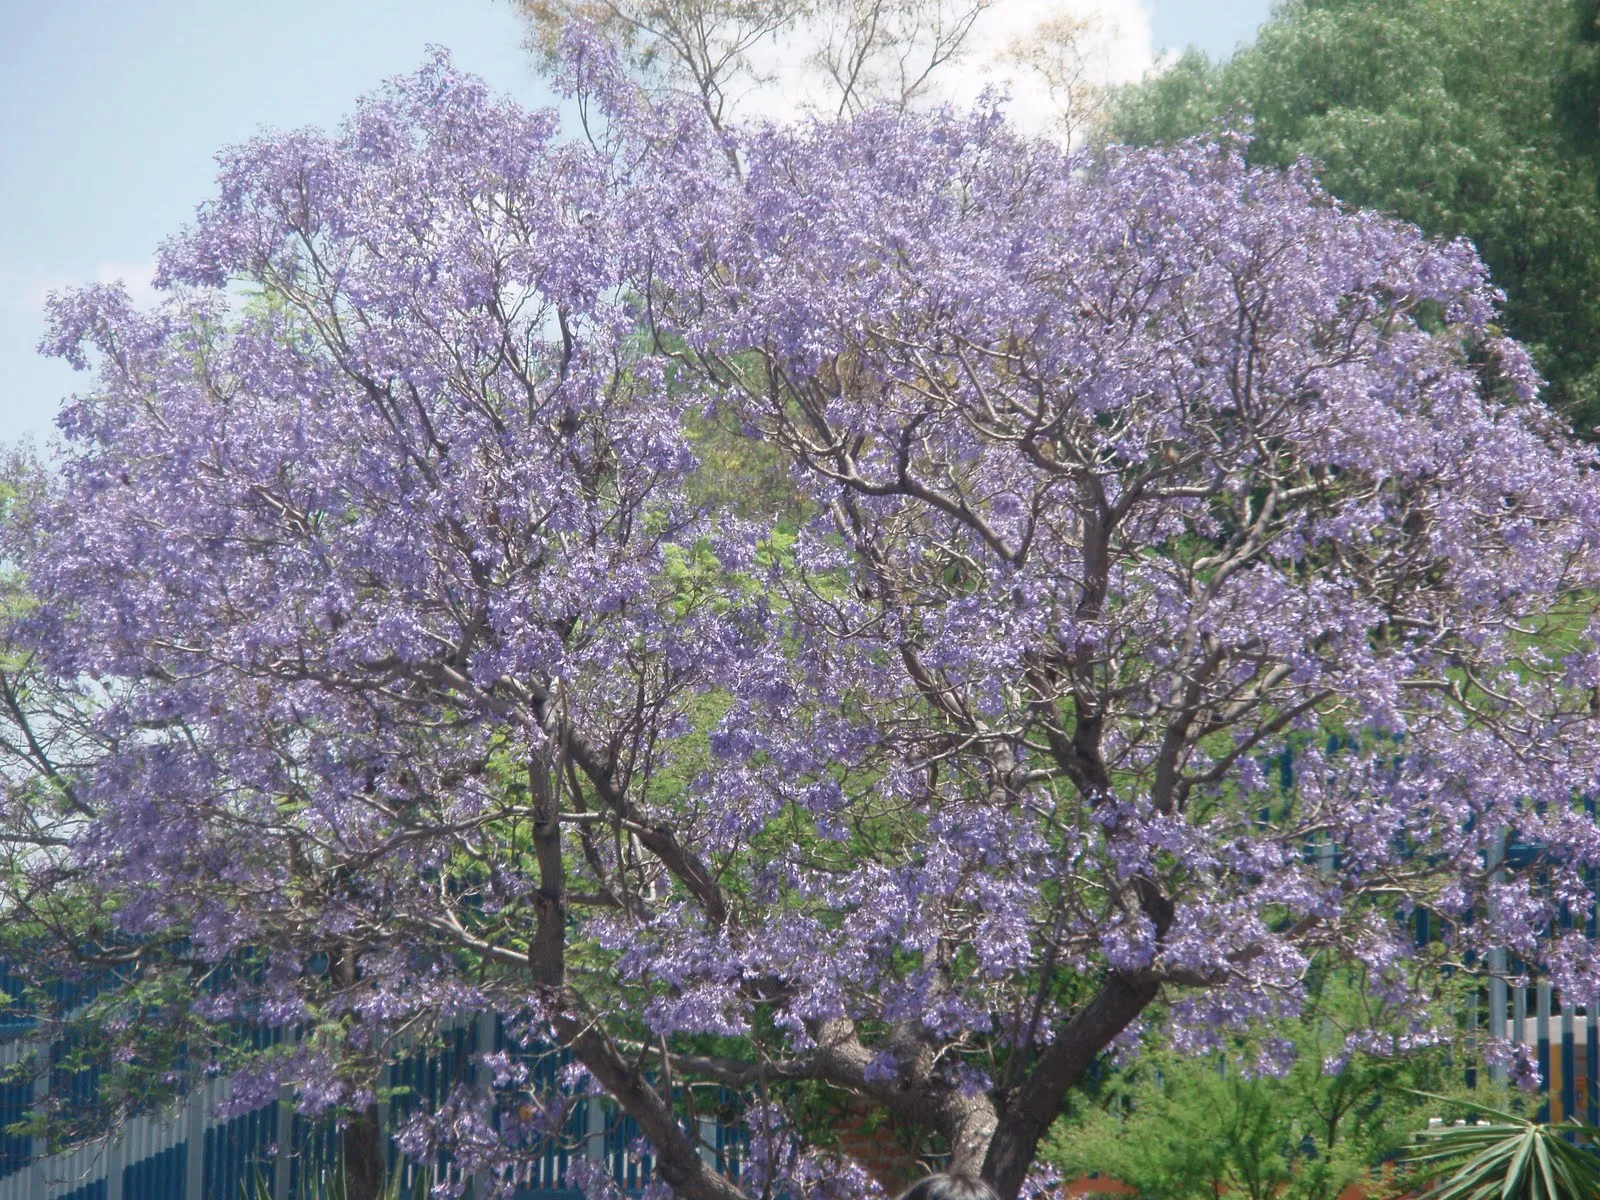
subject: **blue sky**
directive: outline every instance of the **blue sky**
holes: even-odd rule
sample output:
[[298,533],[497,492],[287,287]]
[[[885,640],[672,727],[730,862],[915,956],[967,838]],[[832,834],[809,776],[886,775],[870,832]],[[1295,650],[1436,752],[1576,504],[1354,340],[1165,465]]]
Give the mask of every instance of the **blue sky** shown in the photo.
[[[27,437],[44,442],[58,403],[85,382],[62,363],[42,359],[33,351],[42,329],[41,302],[49,289],[144,272],[160,240],[183,225],[211,190],[214,152],[263,128],[334,124],[378,80],[416,67],[429,43],[448,46],[458,64],[528,104],[546,103],[546,94],[520,45],[521,25],[507,0],[137,0],[0,0],[0,234],[0,444]],[[1268,14],[1269,0],[1144,0],[1157,50],[1194,44],[1217,57],[1248,41]]]

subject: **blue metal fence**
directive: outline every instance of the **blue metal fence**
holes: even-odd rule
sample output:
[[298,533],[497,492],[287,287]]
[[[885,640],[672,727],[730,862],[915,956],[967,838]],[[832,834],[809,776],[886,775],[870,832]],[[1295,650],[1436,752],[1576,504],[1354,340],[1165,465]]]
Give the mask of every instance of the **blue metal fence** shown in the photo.
[[[189,1097],[186,1107],[174,1113],[134,1118],[113,1142],[91,1142],[59,1155],[34,1157],[32,1139],[14,1136],[0,1144],[0,1200],[318,1200],[337,1159],[337,1136],[328,1121],[309,1119],[278,1100],[227,1118],[213,1113],[226,1094],[226,1083],[215,1079]],[[571,1055],[561,1050],[517,1048],[508,1038],[501,1019],[486,1017],[447,1032],[390,1068],[385,1087],[387,1125],[394,1127],[412,1113],[441,1103],[458,1085],[477,1086],[477,1050],[510,1048],[529,1065],[533,1089],[556,1089]],[[576,1158],[603,1159],[624,1191],[635,1194],[652,1178],[653,1162],[640,1148],[637,1125],[599,1097],[577,1101],[563,1130],[538,1154],[521,1163],[509,1178],[519,1200],[581,1200],[568,1175]],[[701,1119],[699,1132],[706,1142],[708,1158],[734,1175],[742,1161],[743,1131],[729,1122]],[[50,1048],[49,1085],[92,1107],[97,1074],[63,1069],[64,1049]],[[425,1170],[436,1177],[455,1168],[447,1157],[427,1165],[403,1158],[391,1145],[389,1164],[406,1196]],[[0,1119],[9,1124],[22,1120],[37,1100],[30,1085],[20,1084],[0,1092]],[[251,1039],[263,1044],[281,1039],[284,1031],[254,1031]],[[722,1105],[725,1116],[735,1111],[732,1102]]]
[[[78,1148],[52,1165],[34,1156],[32,1139],[5,1133],[35,1104],[31,1086],[0,1086],[0,1200],[297,1200],[313,1200],[336,1157],[335,1135],[327,1122],[309,1120],[276,1101],[223,1121],[201,1111],[218,1099],[214,1086],[190,1098],[189,1112],[168,1118],[165,1135],[148,1119],[137,1150]],[[1600,998],[1583,1005],[1555,994],[1546,983],[1513,989],[1497,977],[1488,982],[1489,1031],[1534,1050],[1543,1080],[1542,1120],[1581,1115],[1600,1126]],[[518,1200],[581,1200],[569,1181],[570,1166],[580,1156],[602,1159],[619,1188],[635,1195],[652,1181],[653,1161],[640,1149],[637,1123],[608,1103],[592,1097],[575,1106],[566,1126],[541,1154],[519,1165],[512,1179]],[[474,1081],[476,1051],[514,1049],[529,1066],[535,1089],[555,1089],[569,1056],[562,1051],[516,1049],[499,1017],[486,1018],[445,1032],[439,1040],[391,1067],[386,1080],[390,1126],[419,1109],[438,1105],[456,1086]],[[716,1116],[701,1119],[698,1132],[715,1167],[737,1178],[749,1140],[741,1123],[727,1118],[737,1107],[734,1096],[723,1096]],[[98,1088],[98,1072],[69,1069],[70,1046],[51,1046],[49,1089],[93,1106]],[[28,1035],[32,1023],[5,1005],[6,994],[17,996],[21,983],[0,964],[0,1051]],[[404,1160],[391,1145],[388,1164],[409,1190],[422,1170],[450,1171],[449,1159],[426,1165]],[[1287,749],[1264,764],[1276,773],[1285,800],[1295,787],[1295,756]],[[1537,847],[1511,845],[1503,851],[1506,865],[1525,868],[1537,859]],[[240,1035],[262,1046],[282,1040],[285,1030],[240,1027]],[[1411,915],[1419,944],[1433,938],[1432,915],[1420,907]],[[1591,912],[1584,920],[1591,940],[1600,937],[1600,915]],[[1338,866],[1328,846],[1307,846],[1307,852]],[[1474,1001],[1470,1022],[1477,1029],[1480,1006]],[[1491,967],[1504,975],[1504,953]],[[79,983],[73,989],[86,995],[94,986]],[[1330,753],[1340,749],[1337,737],[1329,742]]]
[[180,1143],[152,1155],[123,1169],[121,1194],[122,1200],[174,1200],[184,1195],[186,1189],[188,1149],[187,1143]]
[[255,1196],[259,1184],[271,1184],[274,1174],[274,1154],[279,1116],[279,1104],[274,1102],[205,1130],[204,1138],[204,1164],[202,1174],[202,1200],[220,1200]]
[[33,1088],[25,1083],[0,1086],[0,1178],[25,1168],[33,1156],[33,1145],[30,1137],[4,1132],[24,1120],[33,1104]]

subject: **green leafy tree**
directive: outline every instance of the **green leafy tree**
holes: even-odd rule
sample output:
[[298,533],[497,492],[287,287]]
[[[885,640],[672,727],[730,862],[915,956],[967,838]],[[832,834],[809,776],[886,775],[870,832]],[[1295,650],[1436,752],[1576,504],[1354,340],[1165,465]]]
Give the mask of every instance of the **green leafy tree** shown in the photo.
[[1508,298],[1504,316],[1509,329],[1531,346],[1550,385],[1546,397],[1591,437],[1600,418],[1600,220],[1596,189],[1600,96],[1594,0],[1302,0],[1282,6],[1255,43],[1219,65],[1192,51],[1164,74],[1119,92],[1111,104],[1105,130],[1112,140],[1143,144],[1168,142],[1246,112],[1253,117],[1253,160],[1283,166],[1304,155],[1321,163],[1322,179],[1333,193],[1351,204],[1388,211],[1443,237],[1467,236],[1476,244]]

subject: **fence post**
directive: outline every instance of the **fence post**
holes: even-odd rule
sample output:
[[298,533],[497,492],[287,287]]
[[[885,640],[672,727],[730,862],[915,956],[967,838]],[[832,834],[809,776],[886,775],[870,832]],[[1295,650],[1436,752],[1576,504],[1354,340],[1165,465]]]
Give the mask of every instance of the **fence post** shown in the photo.
[[206,1125],[208,1081],[198,1077],[192,1084],[187,1100],[184,1117],[185,1125],[185,1179],[184,1200],[204,1200],[205,1134]]
[[123,1178],[126,1155],[125,1129],[107,1138],[104,1153],[106,1190],[104,1200],[122,1200],[123,1186]]
[[1578,1115],[1577,1068],[1575,1038],[1575,1005],[1564,992],[1561,998],[1561,1071],[1562,1081],[1561,1096],[1562,1118],[1569,1119]]
[[[1507,1035],[1507,1010],[1508,992],[1505,977],[1507,973],[1507,957],[1504,947],[1495,947],[1488,950],[1487,965],[1490,973],[1488,992],[1490,1036],[1495,1039],[1505,1039]],[[1490,866],[1495,868],[1492,875],[1493,882],[1499,883],[1504,881],[1504,870],[1500,865],[1504,860],[1506,835],[1503,831],[1490,850]],[[1505,1085],[1507,1074],[1504,1064],[1496,1064],[1490,1067],[1490,1078],[1497,1085]]]
[[1590,1125],[1600,1125],[1600,1006],[1600,997],[1591,996],[1585,1006],[1585,1073],[1587,1082],[1586,1119]]
[[[495,1051],[497,1015],[493,1012],[485,1010],[477,1015],[474,1027],[474,1061],[471,1068],[475,1086],[484,1098],[490,1119],[494,1119],[494,1093],[492,1072],[482,1064],[481,1059]],[[488,1172],[481,1169],[474,1173],[471,1185],[471,1200],[481,1200],[490,1193],[492,1181]]]
[[1538,1060],[1544,1094],[1539,1117],[1540,1121],[1549,1121],[1551,1112],[1550,1091],[1552,1076],[1550,1025],[1552,1010],[1551,984],[1545,982],[1539,982],[1536,992],[1536,1031]]
[[713,1170],[717,1170],[719,1166],[717,1159],[717,1124],[714,1118],[707,1116],[700,1116],[697,1121],[697,1135],[700,1142],[699,1154],[703,1162]]
[[[48,1138],[36,1135],[30,1139],[30,1196],[42,1197],[47,1194],[43,1162],[49,1152]],[[42,1109],[48,1100],[51,1080],[51,1046],[47,1043],[38,1043],[38,1070],[33,1081],[33,1101],[36,1109]]]
[[591,1094],[585,1098],[586,1132],[584,1150],[585,1156],[591,1159],[602,1159],[606,1157],[606,1116],[603,1100],[599,1095]]
[[293,1088],[284,1085],[280,1090],[277,1104],[275,1138],[277,1152],[273,1164],[272,1194],[275,1200],[289,1200],[290,1175],[293,1152],[293,1125],[295,1108]]

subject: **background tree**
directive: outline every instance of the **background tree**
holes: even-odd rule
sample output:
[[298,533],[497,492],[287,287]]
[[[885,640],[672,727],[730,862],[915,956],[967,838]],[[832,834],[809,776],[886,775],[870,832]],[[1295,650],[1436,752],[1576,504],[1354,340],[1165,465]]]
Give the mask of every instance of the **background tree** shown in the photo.
[[1218,122],[1253,116],[1251,161],[1286,166],[1302,154],[1316,161],[1325,186],[1343,201],[1395,214],[1435,235],[1471,237],[1506,294],[1506,327],[1529,346],[1549,382],[1548,400],[1589,436],[1600,417],[1600,227],[1595,136],[1600,122],[1591,87],[1594,5],[1540,0],[1306,0],[1285,5],[1251,45],[1219,65],[1192,51],[1166,72],[1119,92],[1106,125],[1109,139],[1147,145],[1201,133]]
[[957,81],[968,102],[978,95],[972,80],[1017,90],[1039,126],[1070,136],[1085,128],[1103,96],[1111,71],[1105,44],[1119,34],[1099,14],[1078,12],[1071,4],[1040,5],[1010,0],[516,0],[529,22],[529,44],[548,67],[557,64],[563,33],[577,25],[601,31],[623,46],[636,77],[695,98],[717,125],[763,112],[783,120],[808,107],[824,115],[855,114],[876,103],[900,109],[950,97]]
[[[11,629],[50,695],[65,695],[93,750],[64,765],[24,736],[55,723],[22,708],[6,776],[18,820],[28,791],[69,786],[78,806],[31,855],[102,896],[121,940],[182,948],[173,969],[211,971],[196,1016],[292,1023],[308,1032],[235,1080],[243,1100],[295,1086],[305,1108],[370,1114],[383,1065],[463,1013],[496,1008],[526,1042],[568,1047],[580,1066],[546,1089],[512,1055],[492,1057],[493,1091],[464,1088],[401,1132],[409,1147],[446,1146],[469,1172],[516,1161],[561,1135],[573,1096],[597,1087],[637,1120],[673,1193],[696,1200],[868,1194],[868,1181],[807,1145],[801,1107],[821,1091],[882,1111],[1013,1200],[1071,1088],[1148,1014],[1180,1050],[1206,1051],[1255,1020],[1300,1011],[1311,961],[1359,963],[1378,997],[1503,945],[1575,996],[1600,994],[1594,947],[1555,919],[1588,908],[1600,842],[1573,798],[1597,786],[1594,461],[1536,405],[1527,355],[1494,328],[1493,293],[1471,248],[1333,204],[1306,173],[1249,168],[1228,141],[1091,159],[1015,133],[994,113],[868,111],[850,120],[745,133],[710,120],[700,102],[650,101],[600,41],[568,40],[563,79],[602,118],[579,145],[437,60],[363,105],[341,133],[264,136],[225,155],[219,194],[161,253],[162,306],[141,313],[114,287],[58,298],[49,348],[99,373],[65,414],[58,462],[5,533],[32,604]],[[709,419],[787,459],[797,497],[788,513],[740,516],[696,492],[689,430]],[[746,1174],[727,1180],[703,1159],[693,1114],[725,1088],[741,1095],[753,1134]],[[1485,860],[1506,834],[1545,849],[1533,869],[1499,878]],[[1442,936],[1419,949],[1402,913],[1430,907]],[[1408,1037],[1426,1037],[1454,1016],[1415,1005]]]
[[723,3],[716,0],[671,0],[658,4],[564,2],[560,0],[519,0],[519,6],[530,21],[530,46],[552,67],[559,61],[562,36],[574,22],[591,24],[629,49],[635,69],[670,85],[678,85],[697,98],[712,121],[720,125],[731,118],[738,92],[761,82],[761,73],[751,53],[800,20],[804,12],[787,0]]

